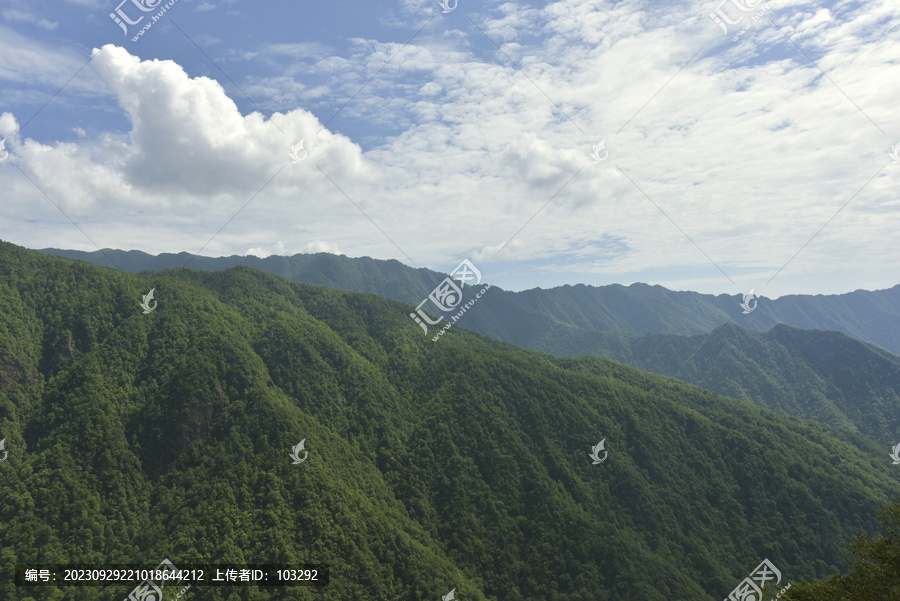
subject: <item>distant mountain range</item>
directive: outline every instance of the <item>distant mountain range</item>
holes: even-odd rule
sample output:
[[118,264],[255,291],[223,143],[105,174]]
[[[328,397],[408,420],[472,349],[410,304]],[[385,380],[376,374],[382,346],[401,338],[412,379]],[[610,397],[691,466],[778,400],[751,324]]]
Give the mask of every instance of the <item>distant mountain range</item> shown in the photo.
[[[513,293],[494,287],[479,301],[477,311],[467,312],[458,324],[516,345],[562,356],[597,355],[660,374],[676,377],[716,392],[807,419],[866,434],[884,444],[893,444],[900,434],[900,358],[872,345],[900,353],[900,285],[888,290],[828,296],[792,295],[773,300],[761,298],[755,311],[744,316],[737,297],[672,291],[659,286],[635,284],[594,287],[581,285]],[[107,250],[90,253],[45,248],[42,252],[134,272],[184,267],[215,272],[242,264],[298,282],[311,283],[342,290],[371,293],[416,305],[446,276],[426,269],[411,269],[398,262],[320,254],[291,256],[206,258],[185,253],[154,256],[138,251]]]
[[[187,593],[209,601],[300,599],[437,599],[454,588],[459,601],[566,599],[717,601],[727,596],[764,557],[776,564],[787,581],[824,576],[842,569],[845,544],[858,532],[877,532],[874,512],[900,494],[900,472],[891,466],[887,447],[861,434],[805,421],[599,357],[560,358],[455,329],[433,344],[409,318],[410,303],[292,282],[242,266],[213,274],[181,269],[135,276],[0,243],[0,432],[10,456],[0,466],[0,598],[14,601],[35,598],[93,601],[124,598],[135,584],[72,589],[15,587],[12,575],[16,563],[190,563],[328,563],[332,579],[327,591],[198,588]],[[828,348],[834,339],[781,326],[764,336],[729,326],[714,331],[704,348],[657,345],[661,363],[670,351],[688,372],[703,361],[745,349],[720,372],[735,385],[761,388],[753,362],[794,361],[786,331],[827,375],[806,366],[797,377],[818,387],[832,381],[841,391],[864,389],[860,380],[894,364],[888,354],[865,346],[859,360],[875,364],[839,366],[856,341],[840,336],[845,350]],[[309,459],[296,466],[288,452],[304,439]],[[153,312],[144,314],[137,303],[154,287]],[[604,462],[593,464],[588,451],[605,440]],[[867,389],[882,390],[887,381],[871,380]]]
[[[583,351],[566,339],[585,331],[688,335],[707,333],[730,321],[750,330],[767,331],[781,323],[797,328],[838,331],[900,355],[900,284],[886,290],[870,291],[859,290],[841,295],[789,295],[774,299],[759,298],[757,309],[744,316],[739,295],[717,295],[672,291],[660,286],[637,283],[629,286],[613,285],[599,287],[580,285],[510,292],[494,286],[478,305],[478,311],[467,313],[459,323],[488,336],[528,348],[548,350],[548,339],[556,347],[563,345],[572,353]],[[52,249],[39,251],[134,273],[184,267],[205,271],[221,271],[241,264],[294,281],[350,291],[375,294],[416,306],[447,275],[424,268],[410,268],[395,260],[352,258],[324,253],[266,257],[242,256],[211,258],[186,253],[151,255],[143,252],[107,249],[92,252]]]

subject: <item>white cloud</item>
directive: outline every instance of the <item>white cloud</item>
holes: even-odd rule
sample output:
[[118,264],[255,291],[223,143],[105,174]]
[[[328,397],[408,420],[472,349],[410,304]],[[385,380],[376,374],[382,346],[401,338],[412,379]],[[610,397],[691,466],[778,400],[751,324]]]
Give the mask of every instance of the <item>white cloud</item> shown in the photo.
[[[521,73],[476,30],[457,31],[453,21],[426,31],[394,58],[403,45],[359,38],[346,56],[332,56],[318,44],[277,44],[233,55],[241,60],[289,66],[274,77],[261,74],[240,82],[260,104],[323,101],[338,107],[378,73],[343,113],[372,125],[391,125],[393,137],[374,136],[365,154],[352,140],[323,128],[320,120],[303,108],[275,113],[270,124],[258,112],[243,116],[216,81],[190,75],[172,61],[141,60],[122,49],[107,45],[92,63],[132,123],[128,136],[111,133],[73,143],[40,144],[28,138],[13,145],[17,162],[65,209],[81,216],[101,246],[140,247],[151,253],[205,247],[208,254],[282,254],[260,240],[282,240],[286,249],[404,259],[406,253],[419,265],[445,264],[469,255],[476,261],[519,261],[519,275],[561,273],[677,282],[658,273],[685,273],[683,281],[721,291],[744,290],[775,273],[856,193],[855,199],[812,240],[763,294],[774,296],[796,283],[827,282],[831,271],[850,287],[855,266],[896,274],[895,222],[899,208],[894,191],[900,170],[885,157],[900,132],[894,114],[900,86],[900,66],[895,59],[900,8],[884,0],[870,0],[860,7],[781,2],[771,16],[827,74],[828,78],[764,19],[733,43],[709,20],[710,7],[653,7],[632,1],[562,0],[536,9],[508,3],[472,17],[524,69]],[[85,246],[72,226],[40,222],[34,235],[68,239],[33,246]],[[303,163],[290,165],[289,148],[303,137],[310,155]],[[596,166],[589,157],[592,147],[605,137],[610,159]],[[45,203],[32,188],[17,182],[16,194]],[[703,253],[735,279],[734,289]],[[407,0],[407,9],[427,8],[417,0]],[[881,166],[882,174],[858,192]],[[865,115],[891,135],[884,136]]]
[[441,85],[434,82],[428,82],[420,88],[420,94],[428,96],[432,96],[441,92],[443,89]]
[[5,20],[10,21],[36,24],[43,29],[51,31],[57,28],[60,23],[40,18],[31,13],[14,9],[11,9],[2,11],[2,14]]
[[[287,153],[297,140],[304,137],[311,156],[334,178],[365,182],[369,175],[357,147],[344,137],[322,130],[317,118],[302,109],[272,116],[278,128],[257,113],[242,116],[218,83],[205,77],[190,78],[181,67],[170,61],[143,61],[112,45],[95,52],[93,65],[133,123],[129,136],[106,135],[83,143],[42,144],[30,138],[14,145],[21,165],[38,186],[66,213],[86,215],[104,222],[100,230],[115,232],[139,215],[154,215],[154,225],[166,231],[162,235],[152,227],[128,233],[128,245],[161,250],[190,243],[198,248],[252,198],[255,203],[242,214],[245,218],[257,209],[265,221],[281,213],[300,210],[335,189],[315,168],[313,160],[293,166]],[[35,198],[47,206],[46,199],[26,185],[18,189],[24,198]],[[18,127],[5,115],[1,124],[9,130]],[[229,232],[223,232],[221,240],[228,240]],[[300,188],[306,198],[297,198]],[[224,248],[213,243],[211,249]]]
[[327,253],[339,255],[344,254],[336,244],[320,240],[316,240],[305,245],[303,252],[308,253]]
[[19,127],[14,116],[10,113],[2,113],[0,116],[0,135],[4,138],[9,138],[16,137],[19,131]]
[[245,255],[252,255],[261,258],[265,258],[274,255],[284,256],[285,252],[285,244],[279,240],[271,249],[267,247],[261,247],[251,248],[246,251]]
[[[85,56],[78,56],[74,51],[34,40],[8,27],[0,26],[0,55],[3,59],[0,63],[0,81],[4,81],[3,96],[9,96],[13,89],[28,90],[34,86],[41,86],[41,91],[35,94],[35,102],[44,103],[64,86],[68,92],[101,96],[108,94],[99,79],[88,69],[84,69],[89,58]],[[73,78],[76,73],[80,75]]]

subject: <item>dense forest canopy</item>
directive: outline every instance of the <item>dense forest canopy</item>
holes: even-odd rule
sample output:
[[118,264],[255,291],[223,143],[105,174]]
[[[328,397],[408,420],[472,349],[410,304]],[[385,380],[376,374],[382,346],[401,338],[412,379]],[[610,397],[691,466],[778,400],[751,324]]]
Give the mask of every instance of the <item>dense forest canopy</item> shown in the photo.
[[[12,576],[16,563],[225,563],[323,563],[331,566],[331,585],[323,588],[192,588],[184,598],[223,601],[283,599],[438,599],[454,588],[457,600],[721,600],[765,557],[790,581],[821,578],[847,569],[843,549],[860,533],[878,534],[876,512],[900,495],[900,476],[883,445],[862,434],[785,415],[599,357],[580,362],[519,348],[456,327],[433,344],[408,317],[412,306],[380,297],[299,284],[243,266],[216,273],[180,269],[136,275],[57,258],[0,242],[0,438],[5,437],[8,458],[0,467],[0,599],[122,600],[133,586],[99,588],[15,587]],[[604,438],[608,459],[595,465],[588,453]],[[151,288],[159,305],[145,315],[139,304]],[[302,439],[309,458],[296,465],[289,454]]]

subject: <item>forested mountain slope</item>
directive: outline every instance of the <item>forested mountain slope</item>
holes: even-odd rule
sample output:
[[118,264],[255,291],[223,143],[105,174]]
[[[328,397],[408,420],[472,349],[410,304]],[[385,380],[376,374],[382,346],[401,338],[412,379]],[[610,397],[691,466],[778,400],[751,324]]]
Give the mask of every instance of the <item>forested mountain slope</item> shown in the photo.
[[732,324],[726,324],[708,334],[692,336],[656,335],[637,336],[618,332],[573,331],[561,339],[550,338],[543,341],[543,350],[560,356],[590,354],[606,357],[646,370],[680,379],[724,395],[750,401],[767,408],[865,434],[884,444],[894,445],[900,438],[900,358],[881,349],[837,332],[806,330],[780,325],[765,333],[753,332]]
[[[761,406],[869,435],[884,444],[894,444],[900,433],[900,358],[836,332],[809,332],[774,322],[787,318],[803,327],[834,328],[871,335],[885,348],[900,348],[900,312],[900,286],[890,290],[830,296],[796,296],[761,300],[754,313],[743,315],[735,297],[670,291],[661,287],[636,284],[629,286],[571,286],[514,293],[495,288],[479,303],[479,311],[465,314],[457,325],[521,346],[562,356],[594,355],[614,359],[645,370],[682,379],[721,394],[753,402]],[[108,250],[92,253],[48,249],[44,251],[133,271],[189,266],[216,271],[244,263],[290,279],[342,289],[374,293],[417,305],[444,276],[424,269],[415,270],[393,261],[319,254],[288,257],[241,257],[205,258],[182,253],[153,256],[137,251]],[[763,326],[776,328],[766,332],[754,332]]]
[[[0,243],[0,431],[10,455],[0,469],[0,599],[122,599],[131,588],[15,588],[10,575],[16,562],[215,562],[324,562],[333,565],[328,589],[294,588],[255,593],[224,588],[190,589],[190,599],[438,599],[454,587],[457,599],[698,601],[722,599],[765,556],[777,564],[788,579],[819,577],[842,569],[842,548],[859,531],[877,532],[874,511],[900,494],[900,475],[883,446],[864,436],[793,418],[603,359],[567,370],[561,359],[490,340],[456,327],[434,344],[408,317],[411,306],[378,297],[294,283],[243,266],[218,273],[181,270],[138,276],[78,263]],[[309,460],[294,466],[287,453],[304,438]],[[604,438],[609,459],[594,466],[587,452]],[[153,287],[159,306],[143,315],[138,302]]]
[[[580,285],[510,292],[494,287],[492,294],[481,303],[479,313],[462,318],[461,324],[491,337],[529,348],[540,349],[542,339],[564,340],[574,329],[590,331],[621,331],[632,334],[663,334],[692,335],[706,333],[730,321],[751,330],[766,331],[782,323],[798,328],[839,331],[900,355],[900,284],[886,290],[871,291],[861,290],[839,295],[787,295],[774,300],[763,298],[752,313],[744,315],[740,305],[741,295],[712,295],[686,291],[674,291],[655,285],[637,283],[626,287],[618,284],[599,287]],[[375,294],[416,305],[446,276],[428,269],[414,269],[394,260],[388,261],[323,254],[284,256],[272,256],[262,259],[253,256],[209,258],[182,253],[153,256],[139,251],[106,250],[91,252],[51,249],[41,251],[132,272],[151,271],[188,266],[193,269],[217,271],[240,265],[246,265],[299,282],[312,283],[345,290]]]

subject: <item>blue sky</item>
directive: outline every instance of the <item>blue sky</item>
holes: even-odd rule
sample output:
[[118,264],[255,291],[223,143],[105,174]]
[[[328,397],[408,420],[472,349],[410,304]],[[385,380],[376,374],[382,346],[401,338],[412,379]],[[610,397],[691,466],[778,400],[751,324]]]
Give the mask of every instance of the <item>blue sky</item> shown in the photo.
[[[109,16],[120,3],[88,0],[0,1],[0,133],[9,154],[0,167],[0,238],[31,248],[116,248],[211,255],[282,254],[323,251],[385,259],[446,271],[469,257],[493,284],[514,290],[570,284],[648,283],[712,293],[742,294],[752,288],[764,296],[886,288],[898,283],[899,163],[888,154],[900,138],[896,98],[900,97],[900,7],[890,1],[828,2],[736,0],[663,4],[590,0],[529,3],[461,1],[446,15],[437,1],[293,3],[177,0],[135,43],[131,38],[165,2],[145,12],[129,0],[120,9],[133,20],[145,16],[126,36]],[[709,16],[717,9],[735,23],[726,35]],[[304,160],[294,164],[288,152],[302,139]],[[608,156],[596,163],[590,154],[603,139]]]

